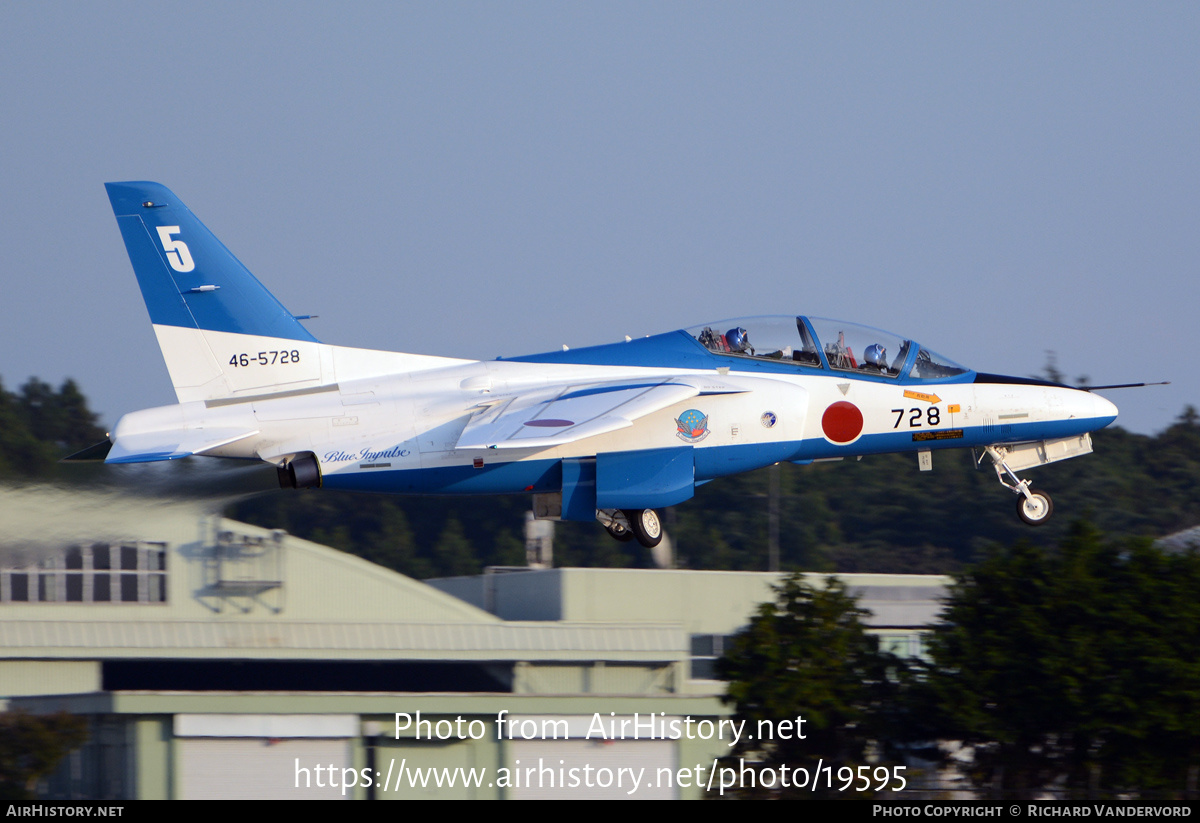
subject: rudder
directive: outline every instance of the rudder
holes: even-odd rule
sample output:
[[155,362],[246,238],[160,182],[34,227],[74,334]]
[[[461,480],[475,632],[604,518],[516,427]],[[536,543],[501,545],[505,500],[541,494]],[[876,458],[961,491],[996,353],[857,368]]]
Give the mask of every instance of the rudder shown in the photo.
[[302,386],[321,383],[320,344],[300,323],[196,217],[168,188],[153,182],[106,183],[107,192],[180,402],[229,396],[237,392]]

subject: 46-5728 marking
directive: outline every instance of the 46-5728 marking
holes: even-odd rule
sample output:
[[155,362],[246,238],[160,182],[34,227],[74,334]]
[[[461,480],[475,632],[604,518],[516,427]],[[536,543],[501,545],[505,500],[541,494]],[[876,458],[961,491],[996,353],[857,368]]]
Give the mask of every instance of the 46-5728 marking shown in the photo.
[[246,353],[234,354],[229,361],[229,365],[237,367],[246,367],[252,365],[258,365],[265,366],[277,364],[299,363],[301,353],[297,350],[281,350],[277,351],[261,351],[256,354]]

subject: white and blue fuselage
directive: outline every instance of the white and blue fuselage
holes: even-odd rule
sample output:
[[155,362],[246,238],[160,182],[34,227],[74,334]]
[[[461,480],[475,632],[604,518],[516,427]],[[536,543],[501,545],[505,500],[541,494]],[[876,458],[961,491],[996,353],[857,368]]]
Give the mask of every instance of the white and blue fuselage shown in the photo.
[[1089,433],[1114,421],[1117,407],[1096,394],[1048,382],[983,374],[963,367],[906,338],[845,322],[796,315],[732,320],[608,345],[491,361],[473,361],[330,346],[314,339],[171,193],[154,182],[108,184],[109,194],[180,403],[124,415],[111,434],[107,462],[166,460],[196,454],[267,461],[279,467],[282,484],[405,494],[535,494],[542,516],[602,521],[617,535],[629,516],[688,500],[700,483],[782,461],[804,462],[879,453],[971,447],[987,451],[1004,483],[1022,496],[1028,522],[1040,522],[1050,511],[1012,471],[1091,451]]

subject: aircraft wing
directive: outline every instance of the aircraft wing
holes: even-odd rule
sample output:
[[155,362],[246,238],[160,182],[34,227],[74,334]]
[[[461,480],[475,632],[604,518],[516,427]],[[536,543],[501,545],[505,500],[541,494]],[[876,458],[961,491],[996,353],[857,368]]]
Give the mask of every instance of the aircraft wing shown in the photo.
[[500,398],[476,411],[455,444],[457,449],[514,449],[549,448],[629,427],[638,418],[699,395],[741,393],[744,389],[699,378],[662,377],[664,378],[595,383],[571,383]]

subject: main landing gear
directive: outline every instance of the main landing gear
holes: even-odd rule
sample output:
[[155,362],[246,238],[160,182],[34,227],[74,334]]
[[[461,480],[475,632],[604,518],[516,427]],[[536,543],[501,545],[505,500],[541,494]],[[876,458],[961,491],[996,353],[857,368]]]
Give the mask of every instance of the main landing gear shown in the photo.
[[1008,450],[1001,446],[988,446],[985,450],[986,455],[992,459],[994,468],[1000,483],[1018,496],[1016,509],[1018,517],[1028,525],[1037,526],[1046,522],[1053,512],[1053,502],[1046,492],[1030,488],[1030,481],[1020,479],[1006,461]]
[[597,519],[613,538],[621,542],[627,542],[636,538],[640,544],[648,548],[654,548],[662,541],[663,533],[661,522],[655,510],[650,509],[640,510],[597,510]]

